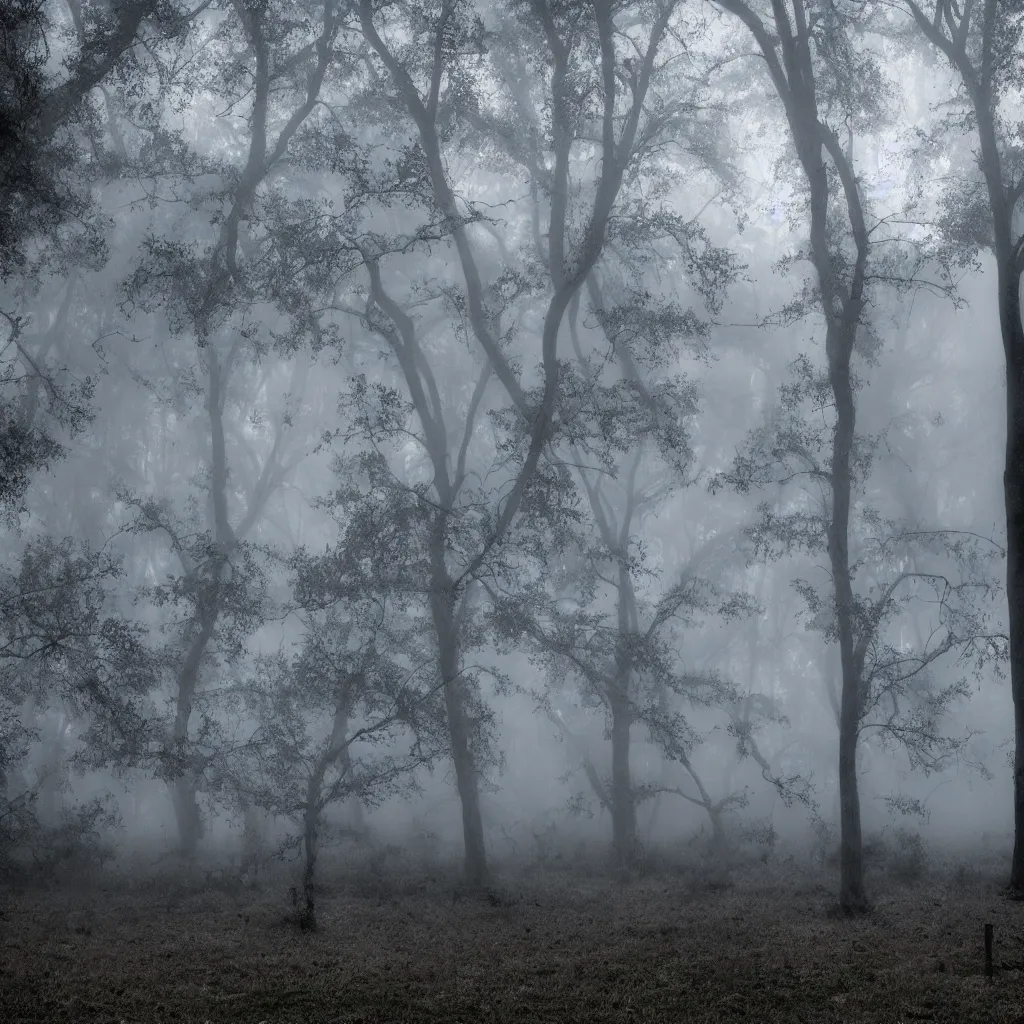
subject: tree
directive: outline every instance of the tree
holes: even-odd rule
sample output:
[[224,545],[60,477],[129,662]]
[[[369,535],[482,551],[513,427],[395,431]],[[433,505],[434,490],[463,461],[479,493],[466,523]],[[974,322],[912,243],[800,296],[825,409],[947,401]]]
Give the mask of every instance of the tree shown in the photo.
[[969,126],[978,142],[977,160],[983,183],[970,179],[951,201],[948,216],[959,248],[967,255],[985,248],[993,253],[996,270],[996,300],[1006,368],[1006,438],[1003,482],[1007,537],[1006,587],[1009,613],[1009,656],[1015,735],[1014,800],[1015,839],[1010,872],[1010,889],[1024,898],[1024,323],[1021,306],[1021,279],[1024,274],[1024,236],[1018,211],[1024,196],[1024,148],[1020,145],[1022,122],[1016,113],[1024,88],[1024,18],[1019,5],[1011,0],[968,0],[962,6],[948,0],[938,0],[932,5],[906,0],[906,6],[923,37],[949,61],[965,90],[958,104],[967,108]]
[[26,318],[0,310],[0,320],[8,331],[0,356],[0,392],[4,399],[0,409],[0,514],[12,526],[24,507],[24,498],[35,474],[51,467],[66,454],[66,447],[60,437],[61,430],[73,436],[83,430],[91,418],[92,379],[79,380],[47,362],[50,349],[65,328],[67,312],[74,290],[73,280],[67,287],[65,300],[53,326],[33,345],[25,338]]
[[[655,121],[646,114],[647,93],[661,73],[656,59],[676,3],[658,4],[632,27],[636,63],[616,46],[620,11],[604,1],[572,7],[544,2],[514,4],[495,14],[493,30],[477,17],[471,4],[446,0],[426,5],[360,0],[359,27],[372,55],[368,72],[378,111],[381,85],[387,81],[405,117],[394,128],[407,134],[387,192],[423,205],[427,222],[396,238],[346,225],[348,250],[356,253],[369,288],[366,300],[346,308],[388,344],[400,366],[403,392],[359,390],[364,437],[408,432],[407,420],[419,421],[415,437],[429,464],[429,484],[395,481],[385,458],[376,455],[362,466],[381,501],[377,519],[413,530],[421,545],[400,563],[420,574],[434,629],[463,821],[467,880],[479,885],[488,873],[470,705],[478,722],[483,711],[461,666],[470,588],[483,573],[495,573],[519,513],[550,514],[560,475],[542,470],[545,453],[560,427],[558,339],[566,311],[601,255],[623,183]],[[482,204],[461,196],[450,174],[451,157],[471,144],[502,155],[513,142],[524,81],[507,76],[499,60],[486,60],[491,33],[503,33],[503,44],[521,46],[522,33],[529,37],[532,84],[525,101],[541,115],[543,147],[553,158],[533,179],[548,204],[548,229],[541,264],[503,239]],[[450,304],[443,314],[471,331],[486,360],[462,416],[451,416],[424,338],[428,331],[411,310],[422,285],[397,295],[385,270],[419,247],[443,242],[454,247],[462,279],[425,293]],[[491,375],[503,386],[518,422],[526,425],[498,455],[514,476],[500,498],[487,481],[480,488],[468,483],[467,457]],[[501,334],[500,317],[517,299],[547,293],[538,310],[541,383],[531,388]],[[487,279],[494,246],[504,266]],[[596,177],[589,157],[596,144],[602,154]],[[596,142],[588,132],[593,117],[603,126]],[[506,198],[510,215],[517,214],[516,203]]]
[[[913,770],[938,771],[957,756],[969,738],[948,736],[941,730],[950,710],[970,693],[964,678],[943,684],[934,675],[939,662],[952,652],[974,663],[975,672],[1002,656],[1002,640],[991,624],[993,599],[1000,592],[991,574],[991,562],[1002,557],[1001,547],[972,532],[927,528],[907,519],[888,519],[861,499],[847,535],[852,601],[849,611],[856,704],[854,711],[854,762],[863,739],[873,735],[885,745],[904,749]],[[832,541],[830,508],[833,471],[829,464],[830,435],[835,414],[827,377],[802,356],[793,364],[793,381],[782,388],[782,401],[763,428],[753,431],[730,472],[721,475],[712,486],[727,482],[746,494],[753,487],[806,481],[817,486],[818,496],[806,488],[801,498],[784,492],[776,503],[762,502],[750,534],[760,554],[772,556],[799,551],[824,555]],[[799,577],[791,584],[805,602],[807,627],[818,633],[826,644],[840,643],[840,612],[833,592],[823,597],[821,586]],[[862,493],[866,491],[874,446],[859,436],[857,471],[850,483]],[[825,670],[824,688],[843,740],[844,702]],[[850,799],[839,765],[841,823],[845,828],[844,802]],[[841,905],[849,912],[864,906],[841,894]],[[916,643],[906,637],[906,628],[916,631]],[[863,875],[859,856],[853,866]]]
[[132,0],[109,6],[70,0],[68,7],[74,26],[73,43],[61,62],[66,75],[54,75],[50,68],[51,49],[59,24],[48,3],[37,0],[10,0],[0,13],[0,281],[38,262],[30,259],[29,245],[54,241],[58,232],[72,222],[85,226],[88,244],[103,244],[89,216],[91,202],[83,141],[97,143],[98,111],[92,101],[92,92],[117,73],[127,79],[143,70],[132,62],[131,51],[147,24],[151,35],[170,39],[188,30],[192,15],[163,0]]
[[[192,25],[192,15],[163,0],[141,0],[113,5],[67,3],[73,31],[63,33],[60,12],[41,0],[13,0],[0,11],[0,281],[5,287],[0,313],[3,342],[0,358],[0,507],[5,515],[17,514],[34,471],[50,468],[66,452],[59,433],[78,434],[88,421],[94,380],[77,378],[48,358],[65,331],[78,284],[78,271],[101,267],[107,256],[107,226],[94,201],[95,186],[117,175],[117,161],[109,158],[96,92],[103,92],[108,124],[113,124],[112,99],[104,84],[116,79],[123,85],[144,88],[147,70],[131,52],[141,36],[152,46],[184,37]],[[50,329],[31,337],[32,318],[17,308],[37,291],[48,270],[68,275],[64,299]],[[54,72],[52,58],[63,47],[61,72]]]
[[415,786],[417,769],[431,766],[442,751],[444,730],[435,676],[428,670],[433,659],[417,649],[415,624],[408,622],[402,613],[358,594],[340,591],[334,578],[326,590],[316,562],[300,556],[296,591],[307,615],[307,630],[294,659],[280,654],[258,658],[252,676],[239,683],[237,694],[244,719],[255,721],[257,729],[242,747],[220,760],[222,772],[233,776],[235,788],[260,807],[297,827],[293,841],[301,845],[304,863],[300,925],[308,930],[316,927],[315,892],[318,855],[326,837],[326,809],[353,797],[370,807]]
[[[192,382],[192,393],[201,393],[208,426],[207,499],[204,513],[195,504],[178,516],[167,501],[122,492],[126,505],[138,511],[135,528],[166,534],[182,572],[168,584],[149,588],[155,602],[184,605],[185,613],[178,622],[179,661],[174,674],[174,715],[167,742],[173,757],[187,761],[191,721],[204,661],[215,638],[229,657],[263,620],[266,584],[256,545],[246,540],[293,465],[287,442],[293,414],[285,407],[247,492],[239,502],[230,462],[232,443],[224,419],[248,351],[259,358],[273,342],[273,313],[291,315],[300,323],[295,330],[282,330],[277,341],[292,348],[304,329],[303,311],[286,284],[274,278],[273,255],[279,232],[293,230],[292,210],[276,176],[316,105],[325,79],[335,60],[334,41],[340,25],[337,3],[310,4],[309,20],[292,23],[269,4],[232,4],[232,16],[207,27],[211,38],[230,44],[223,56],[230,64],[215,88],[234,104],[251,95],[249,129],[241,168],[219,154],[190,153],[177,141],[187,201],[174,227],[189,240],[150,234],[126,287],[127,298],[140,309],[163,312],[171,331],[192,337],[206,386]],[[203,831],[196,796],[201,779],[195,767],[186,767],[174,782],[174,799],[182,851],[192,855]],[[180,86],[194,93],[206,86],[209,68],[185,69]],[[222,184],[213,190],[198,182],[196,174],[215,174]],[[270,320],[270,327],[262,332],[257,324]],[[256,326],[247,320],[256,311]],[[240,402],[247,413],[252,402]]]
[[[754,438],[755,455],[739,457],[732,479],[742,486],[771,466],[763,482],[808,475],[824,489],[821,515],[781,514],[791,539],[812,540],[827,551],[831,576],[830,637],[839,647],[841,668],[839,703],[839,766],[841,841],[840,907],[850,913],[865,908],[861,827],[856,761],[862,709],[866,696],[861,671],[864,645],[871,643],[872,628],[862,629],[861,606],[852,588],[857,566],[850,552],[853,495],[870,462],[870,444],[856,433],[858,379],[853,369],[854,353],[871,355],[874,340],[865,311],[873,292],[890,284],[911,288],[933,256],[920,246],[908,267],[902,239],[880,230],[885,219],[872,216],[853,158],[853,136],[882,117],[889,88],[873,55],[850,41],[856,18],[837,8],[809,10],[803,0],[771,0],[771,25],[745,0],[719,0],[722,8],[739,19],[753,36],[785,113],[790,139],[803,176],[809,209],[809,248],[796,257],[810,261],[817,281],[813,291],[784,311],[787,322],[795,322],[814,306],[824,320],[826,371],[820,375],[805,358],[794,365],[794,383],[783,389],[784,405],[813,405],[831,416],[823,437],[807,437],[810,427],[800,415]],[[850,145],[843,147],[835,125],[841,119],[847,123]],[[934,287],[943,290],[949,274]],[[824,441],[823,458],[816,446]]]
[[[732,700],[730,687],[714,675],[685,670],[679,663],[683,627],[693,625],[695,617],[722,607],[738,613],[742,601],[731,601],[691,566],[658,597],[650,591],[659,570],[646,556],[639,527],[693,472],[689,428],[697,414],[696,384],[677,372],[684,345],[703,355],[710,326],[694,309],[620,281],[614,288],[595,268],[587,279],[588,312],[598,330],[595,346],[580,328],[580,301],[570,307],[569,330],[575,361],[563,368],[561,407],[567,426],[557,438],[563,458],[586,498],[594,533],[583,527],[570,532],[568,548],[554,551],[563,569],[525,583],[505,579],[501,591],[491,588],[496,630],[508,640],[527,639],[553,679],[577,678],[585,706],[598,707],[604,716],[611,745],[611,776],[603,778],[587,753],[574,749],[599,804],[611,814],[614,853],[619,871],[629,872],[637,856],[636,805],[663,790],[650,782],[634,786],[630,763],[631,727],[642,724],[665,756],[681,765],[701,795],[695,798],[676,786],[671,790],[708,809],[718,836],[722,806],[711,800],[692,760],[692,749],[700,740],[674,699],[719,706]],[[724,290],[735,274],[734,260],[710,243],[698,225],[661,210],[652,215],[624,209],[615,224],[616,257],[629,260],[628,273],[616,263],[600,268],[603,276],[643,282],[652,273],[641,254],[667,240],[674,259],[686,259],[708,311],[719,312]],[[536,695],[571,748],[580,746],[564,714],[550,706],[550,694]]]
[[[41,788],[62,788],[64,777],[46,778],[33,785],[21,770],[39,736],[38,720],[49,711],[65,710],[82,725],[73,761],[78,768],[108,766],[120,750],[142,751],[150,738],[151,709],[147,700],[157,669],[145,646],[143,629],[127,620],[118,612],[113,585],[124,575],[119,560],[106,551],[44,537],[27,544],[14,571],[0,573],[0,863],[6,863],[16,847],[27,847],[46,862],[53,852],[45,849],[59,839],[63,845],[88,835],[100,819],[112,820],[100,803],[77,808],[60,823],[39,819],[37,805]],[[64,765],[53,765],[50,770],[63,773]]]

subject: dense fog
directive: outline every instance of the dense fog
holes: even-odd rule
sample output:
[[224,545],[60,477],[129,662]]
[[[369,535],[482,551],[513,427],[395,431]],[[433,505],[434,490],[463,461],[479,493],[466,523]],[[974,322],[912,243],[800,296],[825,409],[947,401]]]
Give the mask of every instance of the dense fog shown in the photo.
[[909,876],[942,858],[991,859],[1000,884],[1023,891],[1024,768],[1013,769],[1024,734],[1024,423],[1022,56],[1020,4],[741,0],[702,3],[535,0],[106,2],[11,0],[0,15],[0,335],[3,339],[0,482],[4,521],[0,575],[0,873],[14,888],[79,879],[222,877],[291,890],[298,924],[316,930],[320,895],[362,863],[417,865],[469,893],[556,863],[637,885],[680,857],[715,866],[774,865],[783,880],[811,870],[847,916],[872,908],[877,850]]

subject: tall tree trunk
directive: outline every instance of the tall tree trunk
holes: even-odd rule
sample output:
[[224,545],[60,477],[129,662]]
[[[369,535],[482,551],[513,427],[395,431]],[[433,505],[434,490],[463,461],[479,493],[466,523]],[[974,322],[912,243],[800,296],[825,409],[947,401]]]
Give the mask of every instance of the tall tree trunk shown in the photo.
[[615,655],[615,681],[609,693],[609,705],[611,718],[612,760],[611,796],[613,824],[613,847],[619,871],[626,875],[636,861],[636,808],[630,768],[630,744],[633,715],[630,692],[632,677],[630,642],[638,631],[637,612],[628,556],[629,530],[631,525],[635,478],[641,455],[638,448],[629,475],[628,506],[616,538],[602,516],[602,533],[615,554],[618,572],[617,613],[618,640]]
[[[856,177],[848,159],[832,135],[831,148],[819,118],[807,40],[800,43],[800,59],[790,72],[790,83],[803,74],[811,77],[796,89],[805,111],[789,118],[796,147],[810,187],[810,235],[812,258],[820,284],[822,309],[827,324],[825,343],[829,380],[836,411],[829,479],[832,503],[827,532],[841,663],[841,692],[839,696],[839,775],[841,846],[840,908],[849,914],[866,908],[863,875],[861,814],[857,782],[856,757],[862,708],[861,669],[855,647],[855,609],[849,553],[849,529],[853,487],[852,454],[855,434],[856,406],[851,373],[852,354],[864,304],[863,299],[868,238]],[[829,180],[823,154],[826,146],[841,181],[857,255],[848,286],[841,283],[829,244]],[[806,24],[802,0],[793,0],[798,24]]]
[[444,563],[443,530],[437,529],[432,546],[431,555],[433,575],[430,604],[438,647],[439,669],[444,691],[446,712],[458,793],[461,802],[464,842],[466,883],[474,887],[483,886],[489,878],[480,803],[478,771],[473,756],[470,733],[471,727],[465,708],[465,685],[461,677],[458,631],[455,612],[456,602],[454,588]]
[[[997,270],[998,306],[1006,366],[1006,437],[1003,485],[1007,535],[1007,586],[1011,688],[1015,730],[1014,801],[1014,846],[1011,863],[1010,890],[1024,899],[1024,328],[1020,298],[1022,254],[1013,238],[1014,206],[1003,178],[1002,151],[997,137],[996,98],[991,95],[990,84],[979,83],[971,89],[978,126],[982,168],[989,195]],[[995,10],[986,5],[985,35],[991,43],[997,24],[987,16]],[[960,65],[966,82],[971,78]]]
[[621,873],[628,873],[634,865],[636,849],[636,809],[631,777],[630,762],[631,716],[628,700],[623,693],[614,694],[611,703],[612,778],[611,795],[611,810],[613,829],[613,849],[617,867]]
[[1010,670],[1015,729],[1014,814],[1015,839],[1011,865],[1010,888],[1024,897],[1024,328],[1021,321],[1020,276],[1012,267],[1001,265],[999,277],[1001,326],[1006,356],[1006,412],[1007,430],[1004,472],[1004,491],[1007,537],[1007,592],[1009,611]]
[[[215,614],[206,618],[191,644],[177,679],[176,712],[172,736],[174,757],[188,757],[187,744],[192,705],[198,684],[200,662],[213,635],[216,618]],[[186,857],[194,856],[203,833],[203,825],[197,797],[198,778],[192,767],[178,767],[179,772],[172,785],[172,795],[179,840],[179,850]]]
[[854,603],[849,561],[848,540],[851,499],[851,459],[855,422],[855,406],[850,373],[851,337],[838,327],[830,327],[827,343],[829,375],[837,410],[831,470],[832,510],[828,534],[829,551],[834,587],[842,673],[839,725],[839,775],[841,836],[840,859],[840,907],[847,912],[861,911],[866,905],[863,874],[861,815],[856,765],[861,715],[860,676],[854,649]]
[[[1021,239],[1014,240],[1014,211],[1020,200],[1018,189],[1024,185],[1024,177],[1005,179],[1013,166],[1012,160],[1004,164],[1005,148],[999,140],[1000,125],[996,114],[1000,98],[983,58],[982,66],[972,68],[964,45],[952,52],[953,60],[969,90],[976,117],[980,152],[980,166],[986,182],[993,229],[993,248],[997,269],[997,298],[1006,367],[1006,436],[1004,470],[1004,498],[1007,533],[1007,587],[1011,686],[1015,731],[1014,800],[1014,847],[1011,864],[1010,890],[1024,899],[1024,336],[1020,292],[1024,255],[1020,250]],[[982,52],[989,55],[1002,27],[994,2],[982,6]]]
[[[973,106],[980,150],[978,163],[985,179],[992,222],[992,246],[997,268],[998,306],[1006,366],[1007,423],[1004,472],[1004,497],[1007,532],[1007,584],[1011,686],[1015,728],[1014,807],[1015,842],[1011,865],[1010,889],[1024,899],[1024,326],[1021,321],[1020,285],[1024,264],[1024,240],[1014,232],[1015,210],[1024,198],[1024,178],[1012,157],[1010,127],[997,116],[1003,99],[1011,95],[1016,83],[996,73],[992,54],[1016,13],[1012,6],[989,2],[977,6],[973,26],[971,4],[961,11],[955,6],[958,24],[942,0],[938,0],[930,16],[913,0],[906,3],[922,32],[958,71]],[[967,45],[968,38],[977,39],[977,48]]]
[[315,907],[315,883],[319,841],[320,798],[325,765],[312,775],[307,785],[306,801],[303,820],[303,840],[304,862],[302,901],[298,908],[300,927],[304,930],[315,930],[317,926]]
[[332,765],[340,766],[343,777],[347,777],[350,786],[352,766],[348,735],[348,725],[352,704],[353,689],[361,685],[363,676],[360,671],[353,676],[346,675],[337,692],[331,733],[328,739],[326,749],[318,760],[308,780],[303,815],[303,839],[304,863],[302,901],[298,906],[300,927],[304,930],[315,930],[317,926],[315,903],[315,886],[320,834],[321,818],[326,801],[324,795],[324,782],[327,772]]

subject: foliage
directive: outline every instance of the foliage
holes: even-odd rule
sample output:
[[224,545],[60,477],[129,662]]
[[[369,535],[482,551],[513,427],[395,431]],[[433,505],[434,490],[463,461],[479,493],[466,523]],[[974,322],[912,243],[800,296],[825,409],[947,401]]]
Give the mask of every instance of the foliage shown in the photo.
[[237,685],[231,699],[242,719],[256,724],[244,745],[215,761],[212,777],[224,772],[244,799],[302,828],[311,800],[318,815],[330,806],[354,798],[370,808],[415,786],[417,769],[433,765],[444,735],[435,679],[428,663],[410,661],[411,648],[402,623],[381,608],[353,603],[313,617],[299,650],[291,659],[281,653],[256,659],[252,677]]

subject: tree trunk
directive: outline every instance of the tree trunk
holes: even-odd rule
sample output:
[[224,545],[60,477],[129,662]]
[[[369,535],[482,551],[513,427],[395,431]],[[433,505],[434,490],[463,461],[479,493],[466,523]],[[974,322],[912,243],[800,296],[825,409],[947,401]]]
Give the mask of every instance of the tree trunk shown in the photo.
[[1021,322],[1020,278],[1011,267],[1001,267],[999,276],[1001,325],[1006,356],[1006,408],[1007,430],[1004,471],[1004,491],[1007,535],[1007,584],[1011,688],[1015,727],[1014,811],[1015,840],[1011,865],[1010,888],[1024,898],[1024,327]]
[[844,912],[853,913],[863,910],[866,906],[863,876],[861,814],[856,766],[858,737],[858,723],[855,717],[851,729],[847,714],[843,714],[844,720],[840,729],[839,744],[840,843],[840,907]]
[[[1004,148],[1000,143],[997,116],[999,97],[993,93],[991,79],[972,70],[966,49],[961,49],[954,62],[969,89],[976,117],[980,152],[980,166],[986,181],[992,220],[994,251],[997,268],[998,307],[1006,367],[1006,435],[1004,473],[1004,497],[1007,533],[1007,583],[1010,671],[1015,730],[1014,802],[1014,846],[1011,864],[1010,890],[1024,899],[1024,326],[1021,319],[1021,299],[1022,255],[1013,236],[1015,208],[1021,201],[1011,183],[1004,180]],[[983,26],[983,52],[988,53],[1001,27],[993,6],[986,5]],[[1007,156],[1006,171],[1014,166]]]
[[626,875],[634,866],[636,850],[636,810],[630,770],[630,746],[631,718],[628,702],[620,695],[616,695],[611,702],[612,776],[611,799],[611,810],[613,829],[613,850],[618,870]]
[[727,852],[728,843],[722,818],[722,811],[713,805],[706,808],[711,823],[712,831],[711,847],[712,851],[715,855],[721,855]]
[[445,687],[445,699],[458,792],[461,801],[465,854],[465,871],[467,884],[474,887],[483,886],[489,877],[480,804],[478,775],[471,750],[469,733],[470,729],[463,704],[461,684],[456,680]]
[[308,782],[303,824],[304,828],[303,835],[304,862],[303,885],[298,921],[303,930],[316,930],[317,924],[315,908],[315,883],[319,836],[320,794],[323,772],[314,774]]
[[461,803],[464,840],[466,883],[473,887],[483,886],[489,877],[480,804],[478,772],[473,758],[470,733],[471,725],[466,714],[463,683],[461,673],[453,588],[443,563],[443,547],[436,540],[432,552],[434,574],[431,598],[431,610],[438,645],[439,667],[444,691],[446,712],[458,793]]
[[[631,514],[624,515],[617,538],[608,527],[601,528],[605,541],[613,551],[618,547],[616,557],[618,573],[617,614],[618,639],[615,657],[615,677],[608,696],[611,719],[612,763],[611,795],[613,826],[613,847],[618,870],[626,876],[636,862],[636,808],[630,768],[630,738],[633,711],[630,705],[632,669],[629,640],[638,632],[637,610],[627,551]],[[633,484],[640,456],[638,448],[629,477],[629,500],[632,507]],[[592,501],[595,508],[601,507]]]
[[179,840],[179,852],[184,856],[189,858],[194,857],[203,834],[203,822],[198,804],[197,783],[194,774],[190,772],[173,781],[172,797]]
[[[840,909],[851,914],[866,908],[863,878],[861,820],[856,768],[856,753],[861,717],[861,670],[855,648],[855,610],[849,552],[849,528],[853,489],[852,452],[855,436],[856,406],[851,375],[852,354],[863,307],[864,275],[868,249],[868,240],[855,174],[841,150],[828,150],[842,182],[857,255],[848,288],[840,284],[828,237],[829,179],[823,156],[825,142],[819,130],[817,99],[812,87],[800,100],[808,107],[802,114],[789,114],[794,141],[810,187],[810,236],[812,255],[820,286],[822,309],[826,322],[825,343],[829,382],[836,409],[829,477],[832,505],[827,527],[827,540],[832,578],[841,666],[841,691],[839,695],[839,770],[841,849]],[[790,68],[790,83],[799,71]],[[803,17],[803,7],[795,3],[794,8]],[[809,59],[804,50],[801,62]]]
[[845,330],[830,326],[827,342],[830,381],[836,402],[837,418],[834,435],[831,480],[833,504],[828,533],[829,550],[834,589],[842,673],[839,724],[839,776],[841,843],[840,848],[840,908],[847,913],[859,912],[866,907],[863,872],[861,819],[856,765],[861,713],[860,674],[854,651],[854,603],[849,563],[848,540],[851,499],[851,459],[855,422],[855,407],[850,372],[853,325]]
[[[174,757],[185,757],[192,705],[198,684],[200,662],[215,629],[216,613],[203,621],[199,632],[191,643],[177,680],[176,713],[172,736]],[[193,857],[203,833],[203,824],[197,801],[198,779],[194,771],[185,768],[172,784],[172,797],[178,831],[180,852],[187,857]]]
[[324,781],[327,772],[333,763],[341,766],[343,775],[351,776],[351,757],[347,740],[348,722],[352,698],[351,689],[354,679],[361,680],[363,674],[357,673],[356,677],[346,676],[337,693],[331,733],[328,739],[326,749],[316,764],[308,780],[303,815],[303,839],[304,861],[303,886],[301,901],[296,897],[299,927],[304,930],[316,930],[315,891],[316,871],[319,847],[320,818],[325,804],[323,797]]

